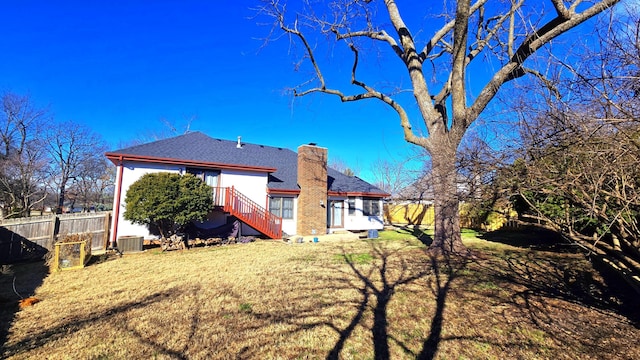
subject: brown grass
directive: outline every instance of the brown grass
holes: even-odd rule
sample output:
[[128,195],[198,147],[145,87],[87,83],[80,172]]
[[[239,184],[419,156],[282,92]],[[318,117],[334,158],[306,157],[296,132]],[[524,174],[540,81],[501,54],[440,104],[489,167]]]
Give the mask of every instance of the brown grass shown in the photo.
[[[482,254],[481,259],[430,259],[421,243],[408,235],[406,240],[358,240],[295,244],[270,241],[168,252],[153,250],[90,264],[82,270],[49,274],[31,294],[41,301],[21,310],[13,306],[12,276],[0,276],[0,303],[6,331],[2,357],[12,359],[52,358],[93,359],[408,359],[639,359],[637,319],[623,313],[623,304],[579,254],[533,251],[467,237],[467,244]],[[24,274],[34,264],[14,266],[17,288],[35,280]]]

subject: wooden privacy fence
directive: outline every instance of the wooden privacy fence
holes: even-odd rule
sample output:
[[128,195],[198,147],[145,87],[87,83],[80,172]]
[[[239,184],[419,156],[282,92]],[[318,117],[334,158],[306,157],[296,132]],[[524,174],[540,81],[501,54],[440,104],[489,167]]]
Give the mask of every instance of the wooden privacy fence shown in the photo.
[[4,220],[0,221],[0,263],[5,264],[25,260],[39,258],[54,248],[55,243],[61,236],[76,234],[91,234],[91,250],[105,249],[108,240],[111,218],[111,212],[101,212],[99,213],[86,213],[53,215]]

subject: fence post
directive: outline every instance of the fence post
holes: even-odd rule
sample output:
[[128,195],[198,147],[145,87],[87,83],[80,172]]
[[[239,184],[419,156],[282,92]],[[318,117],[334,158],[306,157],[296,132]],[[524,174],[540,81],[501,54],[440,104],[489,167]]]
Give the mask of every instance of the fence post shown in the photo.
[[104,224],[104,242],[103,240],[104,246],[104,250],[106,250],[108,246],[110,232],[110,228],[111,212],[107,212],[105,215]]
[[51,232],[50,239],[50,244],[47,248],[53,249],[54,243],[55,245],[56,236],[58,235],[59,227],[59,219],[57,215],[53,215],[51,222],[50,229],[50,234]]

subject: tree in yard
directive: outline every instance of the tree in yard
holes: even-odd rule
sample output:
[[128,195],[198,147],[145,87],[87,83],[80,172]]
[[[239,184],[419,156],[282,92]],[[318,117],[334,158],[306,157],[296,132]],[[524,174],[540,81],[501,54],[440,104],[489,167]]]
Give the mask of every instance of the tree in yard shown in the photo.
[[563,234],[566,238],[592,254],[592,258],[601,260],[618,272],[640,293],[640,191],[640,127],[639,123],[623,125],[602,123],[596,116],[582,113],[565,113],[561,115],[553,108],[547,116],[536,119],[544,131],[526,134],[523,158],[510,168],[511,190],[515,207],[522,220],[537,223]]
[[563,234],[565,238],[587,250],[589,254],[615,270],[640,293],[640,183],[640,101],[638,95],[640,80],[640,13],[631,11],[631,21],[615,22],[599,30],[593,39],[598,45],[597,49],[584,49],[579,68],[560,60],[558,66],[573,75],[569,80],[555,83],[552,92],[539,87],[537,91],[544,106],[533,107],[523,103],[521,117],[528,120],[521,125],[521,155],[519,160],[504,172],[518,212],[524,219],[539,222]]
[[57,211],[61,211],[65,204],[65,198],[68,188],[75,181],[83,178],[87,169],[92,169],[87,164],[99,163],[102,159],[107,147],[103,140],[89,129],[82,125],[74,122],[69,121],[58,124],[54,124],[48,129],[46,139],[47,150],[50,158],[50,165],[49,172],[50,180],[58,190]]
[[[494,1],[485,0],[446,2],[435,18],[423,21],[429,25],[410,29],[408,25],[419,9],[408,6],[402,13],[395,0],[338,0],[329,3],[305,0],[298,12],[289,12],[284,1],[272,0],[265,2],[259,11],[274,20],[274,31],[281,31],[302,48],[301,63],[310,65],[312,78],[292,90],[295,96],[323,93],[335,96],[344,102],[376,99],[392,109],[398,117],[406,141],[424,148],[431,158],[435,216],[435,231],[431,251],[443,253],[464,251],[461,240],[456,165],[457,150],[466,132],[505,85],[528,74],[543,78],[541,71],[532,68],[534,61],[529,59],[556,38],[616,4],[620,0],[568,1],[551,0],[547,2],[518,0]],[[320,48],[316,41],[336,43],[330,47],[332,53],[340,52],[340,45],[350,50],[352,57],[349,83],[354,86],[354,92],[348,93],[345,87],[333,81],[333,74],[319,56]],[[393,79],[398,88],[390,88],[388,79],[368,79],[374,72],[365,72],[369,60],[382,64],[385,74],[393,74],[396,66],[404,73]],[[404,97],[400,87],[405,82],[410,84],[412,97]],[[388,50],[397,60],[384,59],[384,50]],[[433,6],[425,3],[425,13]],[[429,26],[439,22],[439,28]],[[414,105],[419,113],[414,116]]]
[[151,173],[143,176],[130,186],[125,197],[126,208],[124,214],[124,218],[137,224],[157,227],[162,238],[167,238],[176,233],[183,226],[193,221],[204,220],[213,207],[212,188],[206,184],[200,179],[190,174],[181,175],[173,173]]
[[35,206],[43,201],[46,194],[44,187],[44,171],[47,165],[44,144],[41,140],[42,134],[42,126],[47,116],[45,110],[35,108],[27,96],[22,96],[11,93],[6,93],[1,96],[0,125],[0,204],[2,210],[0,217],[16,216],[21,217],[29,216],[31,211]]
[[113,187],[115,183],[115,170],[112,164],[105,158],[92,158],[88,159],[81,164],[80,175],[75,177],[74,181],[68,191],[75,194],[73,201],[76,206],[81,206],[83,211],[87,211],[92,208],[98,210],[104,210],[108,204],[112,202],[113,192]]

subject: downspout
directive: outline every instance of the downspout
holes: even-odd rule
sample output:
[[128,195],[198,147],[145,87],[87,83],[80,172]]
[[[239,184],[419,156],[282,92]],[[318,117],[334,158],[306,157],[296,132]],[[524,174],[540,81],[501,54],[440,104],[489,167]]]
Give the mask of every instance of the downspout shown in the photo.
[[121,199],[122,183],[123,171],[124,167],[123,156],[119,156],[119,161],[117,177],[116,181],[117,185],[116,192],[116,200],[114,210],[113,226],[112,235],[110,243],[110,248],[113,248],[117,238],[118,225],[119,219],[120,205]]

